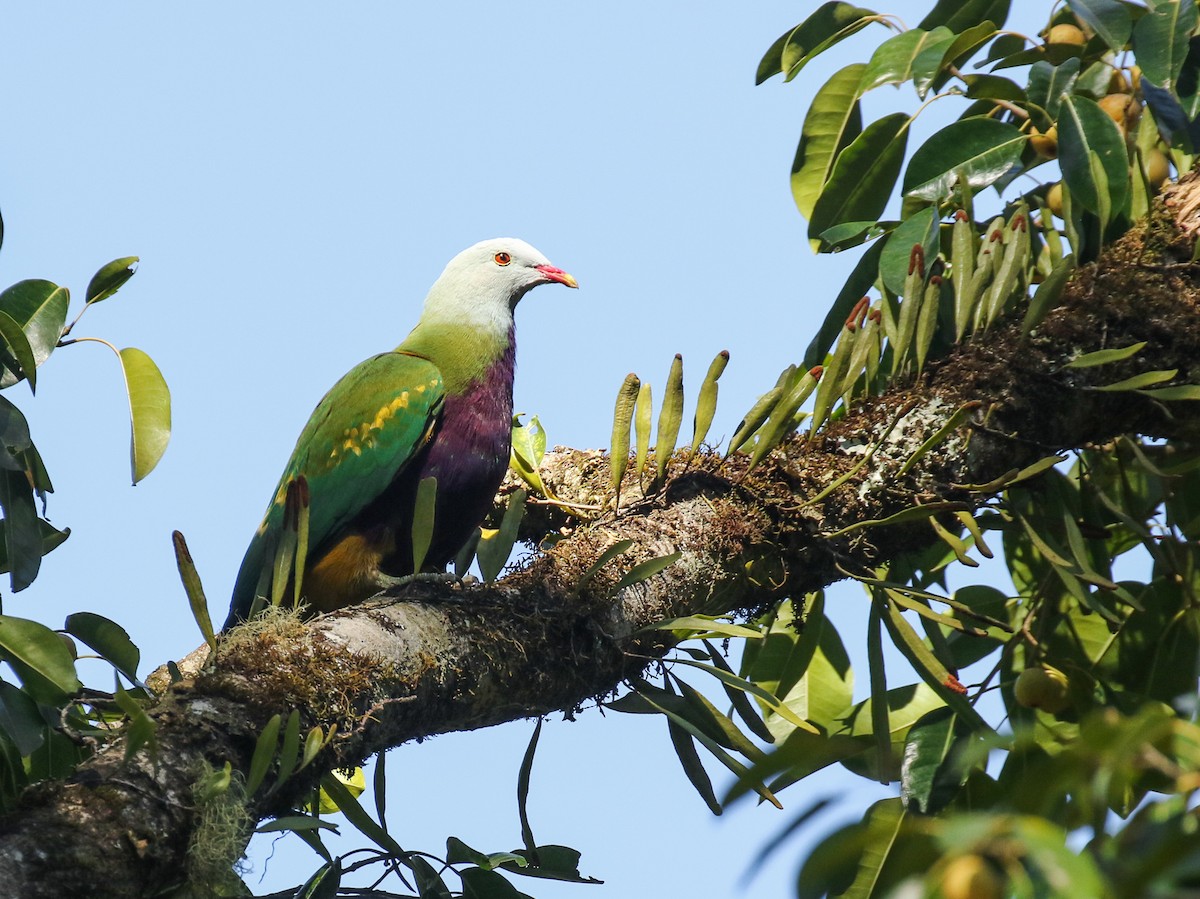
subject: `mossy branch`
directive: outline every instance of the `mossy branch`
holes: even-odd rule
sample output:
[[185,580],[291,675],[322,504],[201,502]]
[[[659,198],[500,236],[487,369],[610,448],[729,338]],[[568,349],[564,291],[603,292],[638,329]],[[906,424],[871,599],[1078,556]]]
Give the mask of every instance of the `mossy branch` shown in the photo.
[[[17,812],[0,821],[0,881],[13,896],[154,896],[178,883],[194,834],[207,825],[194,797],[195,784],[215,769],[247,772],[259,732],[272,715],[299,710],[302,728],[337,725],[337,739],[286,788],[246,799],[249,821],[284,811],[325,772],[409,740],[582,706],[611,691],[669,649],[670,633],[643,628],[666,617],[756,609],[783,595],[799,595],[840,579],[839,564],[861,570],[937,538],[923,520],[853,529],[923,503],[978,503],[987,497],[957,485],[984,484],[1055,452],[1132,433],[1186,440],[1200,435],[1200,404],[1094,389],[1148,369],[1178,369],[1180,383],[1200,383],[1200,271],[1191,261],[1198,183],[1191,179],[1167,192],[1167,202],[1187,217],[1175,224],[1165,206],[1072,280],[1059,307],[1027,338],[1016,319],[996,324],[983,342],[962,344],[949,358],[928,362],[922,376],[856,408],[809,441],[792,438],[751,471],[744,455],[676,454],[661,491],[637,502],[638,487],[627,482],[621,513],[581,526],[559,505],[531,506],[522,528],[527,539],[558,535],[557,544],[493,585],[411,585],[402,597],[385,597],[308,622],[281,615],[240,629],[222,642],[215,665],[180,664],[190,676],[167,691],[150,713],[157,724],[157,757],[144,748],[127,761],[119,739],[83,765],[71,781],[42,783],[28,790]],[[609,458],[601,451],[562,450],[546,454],[540,475],[562,503],[603,506],[611,494]],[[1144,342],[1135,358],[1096,368],[1066,368],[1065,362],[1083,353]],[[614,592],[621,574],[639,561],[676,552],[680,560],[647,580]],[[608,547],[632,539],[630,550],[579,585]],[[956,415],[965,421],[930,442]]]

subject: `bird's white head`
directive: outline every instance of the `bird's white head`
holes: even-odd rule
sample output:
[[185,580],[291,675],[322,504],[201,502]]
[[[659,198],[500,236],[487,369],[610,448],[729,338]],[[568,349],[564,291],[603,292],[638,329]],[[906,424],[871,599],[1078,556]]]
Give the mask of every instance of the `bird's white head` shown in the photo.
[[552,265],[542,253],[526,242],[515,238],[497,238],[480,242],[459,253],[448,264],[427,295],[422,319],[453,320],[459,323],[485,327],[489,325],[506,333],[511,324],[513,309],[526,292],[539,284],[558,283],[574,288],[578,286],[576,280],[568,273]]

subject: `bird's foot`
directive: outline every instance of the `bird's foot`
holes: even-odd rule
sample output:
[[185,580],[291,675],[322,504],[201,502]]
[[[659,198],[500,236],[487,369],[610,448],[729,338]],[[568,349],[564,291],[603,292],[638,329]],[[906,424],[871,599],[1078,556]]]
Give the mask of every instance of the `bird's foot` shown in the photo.
[[393,591],[406,586],[417,583],[441,585],[448,585],[460,583],[462,579],[450,572],[419,572],[414,574],[398,577],[382,574],[377,575],[376,582],[381,591]]

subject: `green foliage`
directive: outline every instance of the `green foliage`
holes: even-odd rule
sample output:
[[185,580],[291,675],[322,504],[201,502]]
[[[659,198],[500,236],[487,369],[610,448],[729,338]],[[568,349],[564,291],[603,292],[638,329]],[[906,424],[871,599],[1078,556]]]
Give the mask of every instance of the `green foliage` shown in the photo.
[[[1050,456],[981,484],[961,484],[953,501],[928,502],[822,534],[855,541],[864,529],[918,524],[927,543],[891,560],[838,559],[843,574],[862,587],[866,634],[839,634],[821,593],[788,597],[748,621],[700,614],[662,621],[648,630],[680,644],[653,675],[635,676],[608,710],[661,717],[684,774],[714,815],[752,793],[771,804],[796,783],[829,766],[894,787],[896,793],[820,839],[799,870],[797,895],[1174,896],[1200,887],[1195,835],[1200,743],[1195,717],[1200,673],[1200,455],[1190,443],[1126,438]],[[791,191],[815,252],[863,250],[805,352],[748,410],[727,445],[755,466],[805,424],[810,438],[857,403],[916,378],[959,343],[984,340],[1009,323],[1033,338],[1074,274],[1150,210],[1159,186],[1147,163],[1157,153],[1184,174],[1200,146],[1198,16],[1192,0],[1073,0],[1050,6],[1044,32],[1030,37],[1005,29],[1009,0],[938,0],[916,27],[846,2],[827,2],[770,46],[756,80],[795,79],[816,56],[865,30],[881,38],[873,51],[804,91],[812,97],[791,169]],[[114,731],[127,734],[127,754],[157,751],[136,649],[119,626],[98,614],[69,615],[60,633],[23,618],[0,614],[0,656],[18,683],[0,682],[0,810],[9,810],[26,784],[67,775]],[[576,850],[535,841],[528,807],[540,721],[516,772],[519,851],[482,852],[451,836],[443,856],[403,849],[386,825],[387,764],[379,759],[370,796],[360,774],[325,776],[309,802],[258,829],[293,832],[322,860],[296,896],[335,897],[348,870],[378,862],[423,897],[523,897],[512,876],[583,882]],[[0,564],[17,592],[36,578],[41,557],[67,538],[38,515],[36,500],[53,489],[20,410],[0,395]],[[647,493],[667,482],[684,418],[683,359],[674,357],[661,397],[652,477],[645,478],[654,421],[651,385],[629,374],[614,407],[610,485],[618,494],[629,469]],[[205,773],[196,787],[197,808],[232,810],[275,793],[320,757],[337,735],[290,712],[266,721],[243,781],[228,768]],[[0,390],[37,381],[37,369],[69,335],[67,290],[32,279],[0,292]],[[117,350],[129,393],[134,481],[158,463],[170,432],[169,396],[158,368],[138,349]],[[1093,390],[1138,393],[1165,404],[1190,405],[1200,394],[1175,371],[1136,367],[1145,344],[1087,352],[1059,362],[1068,373],[1122,371]],[[288,484],[286,526],[272,552],[271,601],[299,597],[307,537],[305,486]],[[485,528],[455,563],[464,572],[474,554],[486,581],[499,577],[513,551],[528,495],[517,490],[496,528]],[[540,502],[558,503],[539,474],[547,437],[537,419],[514,422],[511,466]],[[979,412],[969,404],[947,416],[888,476],[907,479],[923,456],[962,438],[962,424]],[[688,463],[708,437],[727,352],[715,358],[699,389]],[[83,695],[76,669],[77,640],[111,665],[118,685],[111,697]],[[198,575],[180,535],[176,538],[180,572],[202,634],[216,644]],[[104,265],[88,285],[84,310],[112,296],[133,275],[136,258]],[[418,568],[429,542],[436,484],[420,485],[412,540]],[[335,858],[321,840],[337,810],[369,846]],[[635,588],[682,559],[673,552],[624,566],[614,589]],[[814,506],[868,465],[906,413],[902,412],[866,445],[852,469],[802,506]],[[864,96],[886,85],[912,88],[902,108],[864,117]],[[575,587],[579,594],[636,544],[622,539],[602,553]],[[1007,583],[968,582],[1001,547]],[[919,115],[945,122],[910,152],[908,137]],[[855,672],[845,644],[866,644],[867,673]],[[789,829],[808,823],[833,802],[821,799],[801,811]],[[718,790],[708,768],[714,761],[734,776],[732,787]]]
[[[830,764],[897,787],[898,794],[818,842],[799,875],[798,896],[969,895],[1068,896],[1177,895],[1200,884],[1191,811],[1200,781],[1200,734],[1192,720],[1200,674],[1199,455],[1183,442],[1151,443],[1129,435],[1109,445],[1043,459],[966,490],[995,498],[982,510],[960,502],[913,506],[878,521],[850,523],[834,536],[921,520],[930,527],[928,547],[871,570],[842,570],[862,584],[867,597],[868,697],[856,700],[852,666],[819,594],[790,598],[747,624],[696,616],[659,624],[683,643],[663,667],[661,683],[639,680],[609,708],[662,716],[685,775],[714,814],[751,792],[768,799]],[[894,30],[865,61],[848,64],[814,91],[791,172],[792,192],[816,251],[827,252],[868,244],[800,364],[790,365],[745,415],[728,445],[757,463],[807,421],[810,436],[855,403],[916,375],[952,347],[1013,321],[1027,338],[1035,333],[1075,272],[1149,211],[1159,183],[1148,178],[1147,157],[1161,153],[1183,174],[1200,144],[1200,56],[1189,52],[1197,33],[1196,7],[1186,0],[1159,0],[1144,7],[1107,0],[1075,0],[1054,8],[1040,39],[1004,31],[1009,3],[943,1],[915,29],[848,3],[826,3],[767,50],[757,81],[781,74],[789,81],[815,56],[873,23]],[[1143,343],[1068,357],[1065,370],[1123,369],[1098,391],[1137,391],[1170,404],[1200,400],[1200,385],[1181,383],[1178,371],[1138,367]],[[921,108],[864,119],[862,97],[879,86],[910,84]],[[927,453],[955,439],[977,410],[964,406],[928,437],[896,475],[901,478]],[[953,103],[960,113],[907,156],[906,137],[916,116]],[[1012,588],[970,583],[947,589],[1001,547]],[[721,685],[726,713],[678,675],[701,671]],[[705,755],[739,776],[721,797],[705,766]],[[709,638],[743,641],[737,673]],[[1056,692],[1051,702],[1017,683],[1031,684],[1040,671]],[[800,813],[795,826],[820,812],[821,802]],[[904,661],[884,664],[887,641]],[[899,218],[881,217],[897,193]]]
[[[809,60],[869,25],[880,24],[896,32],[878,45],[868,61],[844,66],[816,90],[805,119],[792,171],[792,192],[816,249],[825,252],[871,243],[832,307],[799,368],[826,367],[808,427],[819,430],[846,403],[881,390],[896,377],[921,371],[928,361],[1021,308],[1029,334],[1053,307],[1077,260],[1088,261],[1146,211],[1157,185],[1145,179],[1144,158],[1167,153],[1179,172],[1189,168],[1200,131],[1199,56],[1186,52],[1198,18],[1192,3],[1154,2],[1152,10],[1101,0],[1083,0],[1055,13],[1048,26],[1073,25],[1047,44],[1002,29],[1008,2],[939,3],[917,27],[906,30],[889,16],[843,3],[826,3],[769,49],[758,67],[759,84],[781,72],[790,81]],[[908,83],[924,102],[916,112],[894,111],[865,122],[861,99],[878,87]],[[917,116],[958,103],[960,117],[939,128],[905,160],[907,133]],[[796,379],[791,373],[749,413],[730,450],[743,447]],[[990,187],[997,191],[1002,215],[976,221],[975,195]],[[805,419],[795,414],[751,450],[758,459]],[[1052,186],[1063,194],[1064,234],[1060,235],[1045,199]],[[902,197],[899,220],[879,219],[894,189]],[[1200,396],[1190,385],[1170,384],[1163,401]],[[1146,389],[1169,380],[1164,372],[1115,389]],[[1041,185],[1008,195],[1019,176],[1036,179],[1050,168]],[[880,299],[862,298],[874,288]],[[1128,93],[1135,79],[1141,91]]]
[[[0,615],[0,657],[18,684],[0,680],[0,810],[10,810],[22,788],[47,778],[62,777],[115,734],[125,733],[127,757],[142,750],[155,752],[155,725],[142,706],[148,696],[137,675],[140,653],[123,628],[98,613],[79,612],[69,615],[59,633],[40,623],[12,615]],[[0,570],[9,573],[12,592],[24,590],[38,577],[42,558],[66,540],[71,531],[54,527],[44,518],[47,495],[54,489],[23,414],[6,395],[0,397]],[[69,325],[70,291],[47,280],[26,279],[0,292],[0,391],[26,381],[34,392],[39,368],[60,347],[94,338],[66,339],[88,307],[113,296],[132,276],[137,257],[126,257],[103,266],[90,281],[84,306]],[[147,355],[133,348],[116,351],[121,362],[131,413],[131,466],[135,482],[146,476],[163,456],[170,433],[170,399],[160,372]],[[76,668],[79,642],[111,666],[118,682],[110,697],[95,691],[84,692]]]

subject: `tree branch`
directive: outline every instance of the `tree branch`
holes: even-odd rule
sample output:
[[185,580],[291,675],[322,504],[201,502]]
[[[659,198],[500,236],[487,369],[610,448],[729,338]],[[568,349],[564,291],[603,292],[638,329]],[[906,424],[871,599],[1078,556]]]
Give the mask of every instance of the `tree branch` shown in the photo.
[[[970,489],[1052,453],[1133,433],[1192,440],[1200,427],[1197,403],[1161,402],[1139,393],[1095,390],[1142,370],[1178,368],[1178,383],[1200,383],[1200,295],[1187,227],[1162,209],[1074,279],[1058,309],[1026,340],[1015,322],[1004,323],[931,365],[922,377],[858,406],[810,442],[795,436],[752,472],[743,457],[678,454],[664,490],[644,496],[628,475],[621,513],[582,524],[555,506],[536,506],[527,517],[524,536],[537,542],[553,535],[558,542],[494,585],[412,586],[400,597],[386,597],[308,622],[277,615],[238,629],[223,640],[217,660],[169,689],[152,710],[158,744],[126,758],[122,739],[104,748],[67,781],[41,783],[27,791],[18,810],[0,822],[0,880],[12,896],[139,896],[155,894],[186,877],[188,856],[214,802],[245,808],[244,826],[301,802],[319,774],[413,739],[562,710],[572,711],[612,690],[670,649],[670,632],[645,629],[664,618],[697,613],[751,612],[787,595],[799,596],[841,578],[837,564],[866,568],[927,543],[933,537],[926,521],[885,526],[864,525],[916,505],[955,503],[970,510],[989,494]],[[337,725],[337,734],[318,763],[271,796],[242,797],[236,787],[214,799],[194,788],[212,768],[246,772],[258,735],[271,715],[299,710],[303,727]],[[564,501],[599,506],[609,501],[605,453],[560,449],[546,456],[541,476]],[[1118,364],[1075,370],[1062,365],[1081,352],[1146,343],[1137,357]],[[635,562],[676,552],[680,560],[648,580],[616,591],[616,582]],[[628,538],[634,547],[581,584],[605,549]],[[1171,190],[1167,201],[1192,217],[1195,180]],[[962,423],[917,459],[916,452],[957,414]]]

